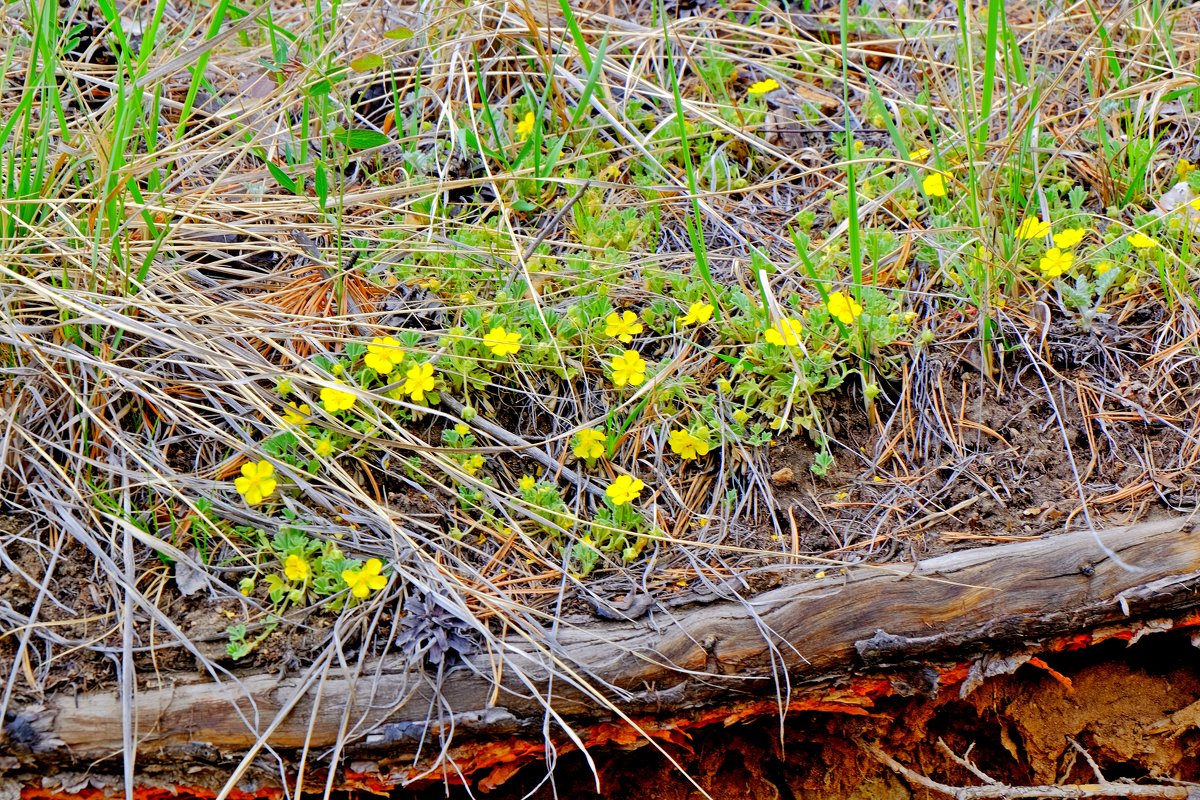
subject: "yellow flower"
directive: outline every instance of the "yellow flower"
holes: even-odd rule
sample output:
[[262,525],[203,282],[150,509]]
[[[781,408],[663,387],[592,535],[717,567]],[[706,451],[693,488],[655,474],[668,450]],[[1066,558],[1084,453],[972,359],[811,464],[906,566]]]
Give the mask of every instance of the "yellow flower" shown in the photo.
[[1176,165],[1176,172],[1179,180],[1185,180],[1189,174],[1197,169],[1197,166],[1185,159],[1179,159]]
[[393,337],[380,338],[376,336],[367,347],[368,351],[364,359],[365,365],[383,376],[389,374],[405,360],[405,354],[397,340]]
[[524,491],[532,490],[534,487],[536,482],[534,476],[524,475],[519,480],[519,488]]
[[1148,249],[1158,246],[1158,242],[1154,239],[1140,232],[1134,232],[1127,237],[1130,245],[1138,249]]
[[1051,223],[1035,218],[1026,218],[1021,222],[1016,231],[1017,237],[1023,239],[1034,239],[1043,237],[1050,231]]
[[931,151],[927,148],[921,147],[909,154],[909,160],[919,162],[923,162],[931,155]]
[[275,387],[275,391],[282,396],[286,396],[290,394],[294,391],[294,386],[292,380],[286,377],[282,377],[278,379]]
[[851,297],[840,291],[829,294],[827,308],[831,316],[835,317],[844,325],[851,325],[857,317],[861,315],[863,310],[862,306]]
[[387,580],[381,573],[382,569],[382,562],[378,559],[369,559],[361,569],[343,570],[341,576],[355,598],[362,599],[368,597],[372,591],[378,591],[386,586]]
[[532,112],[527,112],[521,122],[517,123],[516,131],[519,136],[524,138],[532,134],[535,126],[535,114]]
[[641,491],[646,487],[641,479],[636,479],[624,474],[617,477],[615,481],[606,488],[606,495],[616,507],[638,500]]
[[469,426],[463,423],[457,423],[454,427],[454,431],[460,436],[464,436],[470,433],[470,429]]
[[275,492],[277,482],[274,477],[274,466],[265,460],[257,462],[250,462],[242,466],[240,477],[235,478],[235,488],[245,499],[251,505],[256,505]]
[[636,351],[626,350],[623,354],[613,357],[610,365],[612,370],[611,379],[614,385],[619,388],[626,385],[639,386],[645,381],[646,363]]
[[733,416],[736,422],[744,425],[750,418],[750,414],[743,409],[738,409],[734,411]]
[[521,334],[516,331],[507,331],[502,325],[492,328],[484,337],[484,343],[498,358],[516,354],[520,349]]
[[403,388],[403,393],[409,395],[414,402],[420,403],[425,401],[425,394],[432,391],[435,385],[434,368],[432,364],[427,362],[410,367],[406,372],[406,378]]
[[465,460],[462,465],[465,472],[470,475],[475,476],[485,464],[485,457],[481,455],[477,454]]
[[1103,275],[1112,269],[1113,265],[1107,261],[1103,261],[1094,266],[1094,271],[1097,276]]
[[285,423],[293,426],[303,424],[311,413],[310,405],[306,404],[298,404],[294,401],[290,401],[284,411],[283,418]]
[[614,336],[624,343],[632,343],[633,336],[640,333],[645,329],[638,319],[637,315],[630,311],[625,311],[619,315],[615,313],[609,314],[606,318],[605,336]]
[[1192,210],[1196,211],[1200,211],[1200,196],[1189,201],[1188,205]]
[[583,429],[576,434],[574,446],[572,451],[577,458],[591,460],[603,457],[605,450],[606,433],[596,429]]
[[310,576],[311,572],[309,564],[306,559],[298,555],[292,554],[287,557],[284,564],[284,572],[286,577],[291,581],[304,581]]
[[330,456],[334,453],[334,446],[331,438],[327,435],[315,439],[314,445],[314,452],[319,457],[326,458]]
[[1064,252],[1058,248],[1051,248],[1040,260],[1039,265],[1044,277],[1058,277],[1071,269],[1075,256],[1069,252]]
[[780,88],[780,84],[773,78],[769,78],[753,83],[747,90],[748,96],[760,96],[776,90]]
[[[327,412],[334,413],[345,410],[349,410],[355,405],[356,397],[353,393],[339,389],[333,388],[321,388],[320,395],[322,406]],[[341,386],[346,386],[344,382],[338,381],[337,384]]]
[[709,432],[707,427],[700,427],[695,435],[687,430],[680,430],[672,431],[669,436],[669,442],[671,450],[685,460],[692,460],[708,454],[710,447],[707,438]]
[[933,197],[945,197],[947,194],[944,177],[940,172],[933,172],[925,177],[922,182],[922,188],[926,195]]
[[698,302],[690,304],[687,314],[678,318],[678,323],[681,327],[692,324],[703,324],[708,322],[712,317],[714,310],[714,306],[710,304]]
[[1052,236],[1055,247],[1062,249],[1068,249],[1078,244],[1088,232],[1086,228],[1068,228]]
[[797,318],[787,318],[780,321],[765,331],[765,337],[768,343],[780,346],[786,345],[794,347],[800,344],[800,337],[802,330],[802,323]]

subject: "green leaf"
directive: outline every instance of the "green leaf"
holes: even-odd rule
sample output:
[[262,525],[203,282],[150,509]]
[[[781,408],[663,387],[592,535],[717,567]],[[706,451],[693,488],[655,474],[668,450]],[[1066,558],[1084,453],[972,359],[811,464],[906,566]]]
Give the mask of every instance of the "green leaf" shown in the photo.
[[376,53],[370,53],[355,59],[350,62],[350,68],[361,73],[383,66],[383,57]]
[[327,77],[307,88],[307,93],[309,97],[321,97],[329,95],[332,89],[332,83]]
[[471,150],[477,151],[480,150],[480,144],[477,136],[474,131],[469,128],[462,128],[461,130],[465,146]]
[[406,27],[398,27],[388,31],[383,34],[383,37],[395,41],[403,41],[412,38],[414,34],[412,30]]
[[366,149],[383,146],[391,141],[389,137],[382,133],[368,129],[356,129],[348,130],[337,127],[333,132],[333,138],[351,150]]
[[299,443],[296,435],[290,432],[283,432],[272,437],[264,441],[261,446],[263,451],[269,455],[278,456],[295,447]]
[[275,179],[281,186],[294,194],[299,194],[296,181],[289,176],[278,166],[270,162],[265,162],[269,171]]
[[314,175],[314,186],[319,202],[321,208],[323,209],[327,206],[329,190],[328,173],[323,163],[317,162],[315,166]]

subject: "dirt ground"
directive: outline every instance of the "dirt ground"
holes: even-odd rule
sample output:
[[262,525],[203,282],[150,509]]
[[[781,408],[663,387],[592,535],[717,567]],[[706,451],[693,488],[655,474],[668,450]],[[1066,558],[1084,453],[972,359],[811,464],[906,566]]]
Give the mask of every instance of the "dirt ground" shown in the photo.
[[[963,698],[958,686],[942,687],[935,698],[921,696],[887,701],[865,716],[805,713],[784,720],[763,717],[750,723],[708,728],[682,741],[624,751],[592,752],[600,787],[580,752],[561,756],[550,778],[543,764],[531,765],[487,796],[499,800],[600,797],[612,800],[698,800],[705,793],[718,800],[903,800],[938,796],[911,786],[861,748],[859,743],[872,743],[914,771],[955,787],[982,783],[950,758],[942,744],[995,780],[1013,786],[1095,783],[1089,757],[1108,781],[1127,779],[1145,783],[1200,780],[1200,674],[1195,647],[1185,635],[1152,636],[1129,647],[1121,641],[1046,658],[1044,667],[1026,664],[1010,674],[991,679]],[[418,793],[398,792],[393,797],[433,798],[445,796],[441,785]],[[450,797],[469,797],[460,787]]]

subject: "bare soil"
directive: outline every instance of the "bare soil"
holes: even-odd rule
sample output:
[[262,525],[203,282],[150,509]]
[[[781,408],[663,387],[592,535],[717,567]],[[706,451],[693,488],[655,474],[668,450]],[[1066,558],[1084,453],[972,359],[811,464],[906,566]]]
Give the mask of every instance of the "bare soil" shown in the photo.
[[[1108,780],[1127,779],[1149,783],[1200,780],[1200,705],[1200,674],[1195,647],[1185,635],[1153,636],[1130,646],[1120,641],[1044,658],[1045,665],[1024,664],[1011,674],[992,678],[963,698],[959,686],[942,686],[935,697],[921,695],[888,701],[865,715],[806,713],[709,728],[656,749],[644,743],[635,750],[592,751],[601,790],[583,756],[576,751],[560,758],[550,780],[542,763],[530,766],[487,796],[499,800],[602,797],[614,800],[689,800],[701,798],[700,788],[718,800],[905,800],[937,796],[913,787],[859,747],[859,741],[874,744],[909,768],[949,785],[971,786],[982,782],[948,757],[940,742],[999,782],[1015,786],[1095,783],[1085,752]],[[445,791],[440,785],[418,793],[396,792],[395,797],[441,798]],[[469,797],[461,787],[450,792],[451,797]],[[690,783],[668,757],[696,781]]]

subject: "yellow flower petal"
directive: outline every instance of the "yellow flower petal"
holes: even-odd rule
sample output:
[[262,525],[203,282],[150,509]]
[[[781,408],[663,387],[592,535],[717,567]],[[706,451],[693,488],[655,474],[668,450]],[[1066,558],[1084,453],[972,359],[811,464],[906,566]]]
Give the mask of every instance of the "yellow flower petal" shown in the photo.
[[933,197],[943,197],[947,196],[945,180],[942,174],[938,172],[933,172],[925,177],[922,182],[922,188],[926,195]]
[[1016,231],[1017,237],[1023,239],[1033,239],[1043,237],[1050,231],[1050,223],[1036,218],[1026,218],[1021,222]]

